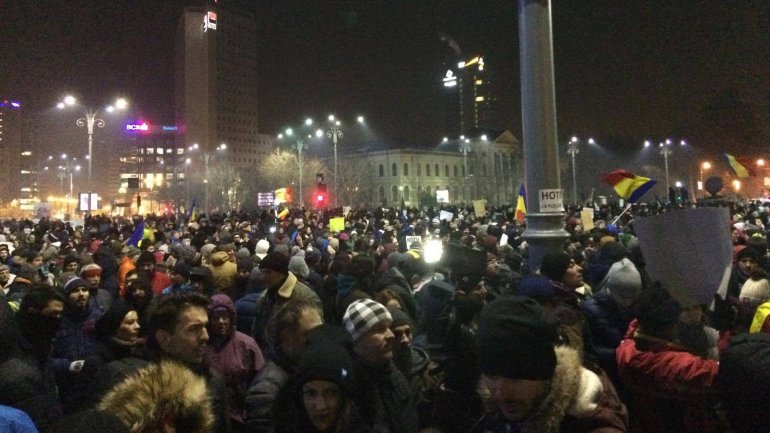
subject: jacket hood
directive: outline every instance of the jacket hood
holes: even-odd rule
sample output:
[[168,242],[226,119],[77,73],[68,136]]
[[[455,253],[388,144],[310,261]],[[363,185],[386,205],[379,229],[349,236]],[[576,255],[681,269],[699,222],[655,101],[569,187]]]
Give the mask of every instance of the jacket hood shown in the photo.
[[212,252],[210,259],[210,263],[214,266],[221,266],[226,262],[229,260],[229,256],[227,252],[223,251],[218,251],[213,253]]
[[135,433],[163,432],[170,431],[196,433],[209,433],[214,425],[214,414],[205,379],[180,364],[170,361],[164,361],[148,367],[129,377],[104,397],[99,405],[99,409],[116,415]]
[[211,313],[217,310],[223,309],[234,315],[235,315],[235,309],[234,304],[231,298],[225,294],[219,294],[213,295],[210,299],[210,303],[208,307],[208,312]]

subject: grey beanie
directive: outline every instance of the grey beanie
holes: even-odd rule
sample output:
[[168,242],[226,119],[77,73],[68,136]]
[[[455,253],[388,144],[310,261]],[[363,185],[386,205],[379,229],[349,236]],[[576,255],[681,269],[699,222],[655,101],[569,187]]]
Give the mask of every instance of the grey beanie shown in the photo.
[[302,256],[296,255],[291,258],[289,262],[289,271],[290,271],[297,276],[303,279],[307,279],[309,276],[309,268],[307,264]]
[[600,290],[606,288],[608,292],[614,295],[627,300],[634,300],[638,295],[642,288],[642,281],[641,276],[633,262],[625,258],[613,264],[607,274],[598,287]]

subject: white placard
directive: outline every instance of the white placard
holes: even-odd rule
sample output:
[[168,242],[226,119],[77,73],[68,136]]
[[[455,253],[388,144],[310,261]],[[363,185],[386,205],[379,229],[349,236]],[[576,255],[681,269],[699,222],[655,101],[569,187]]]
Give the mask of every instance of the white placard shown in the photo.
[[439,220],[444,220],[451,221],[454,215],[452,212],[441,210]]
[[543,189],[538,191],[538,198],[540,213],[564,213],[563,196],[563,190],[559,189]]
[[405,241],[407,250],[411,248],[412,244],[416,242],[420,243],[421,246],[422,244],[422,240],[421,236],[405,236]]
[[443,190],[436,190],[436,198],[438,203],[448,203],[449,201],[449,191],[445,189]]

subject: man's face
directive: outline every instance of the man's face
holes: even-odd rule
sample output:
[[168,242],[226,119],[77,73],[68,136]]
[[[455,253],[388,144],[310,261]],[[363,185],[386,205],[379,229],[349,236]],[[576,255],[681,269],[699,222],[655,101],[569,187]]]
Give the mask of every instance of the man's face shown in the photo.
[[738,263],[739,263],[739,268],[741,272],[745,275],[750,274],[753,269],[757,266],[757,262],[752,258],[748,257],[743,257],[745,258],[740,259]]
[[360,356],[363,361],[372,366],[381,366],[392,360],[395,341],[395,337],[393,333],[389,328],[391,321],[386,319],[381,321],[373,327],[362,337],[355,343],[354,350],[357,355]]
[[211,317],[212,324],[211,327],[211,331],[213,335],[224,336],[228,335],[233,325],[232,315],[228,311],[218,310],[213,313]]
[[482,378],[491,395],[492,399],[506,418],[512,421],[519,421],[526,420],[540,405],[543,400],[546,396],[549,388],[549,381],[541,380],[515,379],[499,376],[492,376],[482,375]]
[[93,275],[86,278],[85,279],[89,284],[91,289],[96,289],[100,286],[101,276],[99,275]]
[[33,259],[31,263],[34,267],[39,268],[41,267],[43,263],[43,257],[38,255]]
[[8,259],[9,255],[9,254],[8,250],[4,249],[0,250],[0,260],[2,260],[4,262]]
[[151,262],[140,262],[138,265],[139,271],[146,275],[150,275],[154,272],[155,268],[155,264]]
[[271,269],[266,268],[262,268],[261,271],[263,278],[263,280],[267,288],[274,289],[278,289],[288,275]]
[[0,270],[0,286],[4,286],[8,281],[10,277],[10,270],[8,269],[4,269]]
[[69,272],[76,273],[78,267],[78,263],[76,262],[71,262],[67,264],[67,265],[63,270],[63,272]]
[[295,359],[299,357],[305,349],[307,333],[313,329],[321,325],[323,321],[317,310],[313,309],[305,309],[302,313],[298,321],[296,331],[285,330],[279,338],[281,351],[290,358]]
[[64,302],[57,300],[50,300],[44,309],[40,311],[40,315],[51,318],[61,318],[63,312],[64,306]]
[[208,318],[206,309],[198,306],[191,306],[179,313],[177,324],[172,333],[161,329],[156,332],[156,338],[162,350],[167,354],[183,362],[191,364],[200,364],[203,360],[205,349],[209,338],[206,328],[208,322]]
[[393,327],[391,330],[394,335],[395,345],[396,350],[401,351],[409,351],[412,340],[412,329],[410,325],[406,324],[397,327]]
[[87,306],[89,297],[89,291],[87,287],[75,287],[68,295],[68,300],[71,304],[80,309],[83,309]]
[[574,260],[571,260],[569,265],[564,275],[562,283],[568,287],[575,288],[583,286],[583,270],[580,266],[576,264]]
[[183,275],[172,271],[170,274],[170,278],[172,283],[175,284],[184,284],[187,282],[187,278]]

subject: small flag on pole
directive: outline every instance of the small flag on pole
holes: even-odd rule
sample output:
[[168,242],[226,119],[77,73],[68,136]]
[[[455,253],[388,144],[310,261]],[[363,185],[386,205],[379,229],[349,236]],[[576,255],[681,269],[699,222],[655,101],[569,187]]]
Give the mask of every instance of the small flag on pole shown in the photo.
[[650,179],[645,177],[635,175],[623,169],[619,169],[608,173],[603,176],[602,181],[612,186],[619,196],[631,203],[635,202],[655,185],[656,181]]
[[521,184],[519,190],[516,208],[515,211],[515,218],[520,224],[524,222],[526,215],[526,193],[524,184]]
[[188,215],[188,220],[189,222],[193,222],[197,220],[197,209],[196,198],[193,198],[191,207],[190,208]]
[[726,159],[728,164],[738,178],[747,178],[754,175],[753,171],[749,168],[751,164],[748,164],[744,161],[739,161],[739,159],[730,154],[724,153]]

